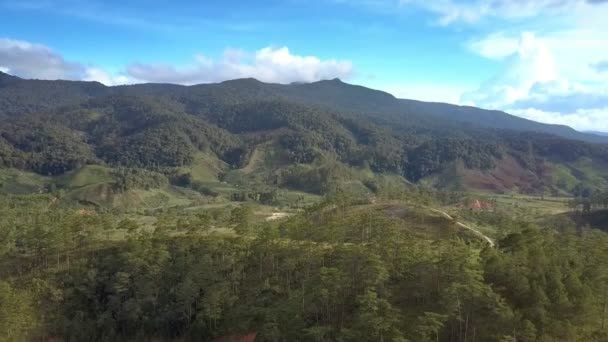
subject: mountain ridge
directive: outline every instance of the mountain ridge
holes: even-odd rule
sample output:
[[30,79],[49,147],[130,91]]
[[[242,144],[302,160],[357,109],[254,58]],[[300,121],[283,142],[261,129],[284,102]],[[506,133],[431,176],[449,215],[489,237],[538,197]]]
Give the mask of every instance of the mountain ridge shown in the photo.
[[[399,180],[394,184],[419,183],[446,190],[463,190],[472,189],[495,192],[570,194],[591,188],[608,186],[608,144],[599,144],[573,139],[570,129],[560,132],[570,138],[551,134],[555,127],[538,123],[532,127],[529,121],[501,113],[466,107],[399,99],[387,93],[332,80],[296,85],[269,84],[253,79],[232,80],[216,84],[203,84],[188,86],[155,83],[107,87],[97,82],[21,80],[3,76],[7,84],[0,88],[0,167],[32,172],[45,176],[56,177],[88,165],[108,167],[117,178],[115,191],[123,191],[125,182],[150,187],[175,182],[181,186],[189,184],[206,193],[221,192],[206,187],[224,188],[223,181],[239,189],[254,189],[259,193],[268,193],[277,188],[301,191],[318,195],[326,194],[344,185],[361,193],[381,191],[387,187],[386,178]],[[187,173],[198,175],[193,184]],[[223,165],[219,170],[208,165]]]
[[592,131],[583,131],[583,133],[596,135],[601,136],[608,136],[608,132]]
[[[0,82],[6,92],[8,87],[16,87],[23,82],[23,86],[36,86],[39,93],[43,86],[53,85],[55,89],[51,96],[55,101],[60,97],[62,87],[79,94],[72,94],[70,100],[60,101],[59,106],[83,102],[92,97],[106,96],[122,91],[135,95],[145,94],[163,97],[211,96],[216,92],[223,90],[232,92],[234,96],[245,98],[248,100],[278,97],[293,101],[329,107],[336,110],[356,112],[382,120],[406,120],[412,116],[436,118],[458,123],[474,124],[481,127],[522,131],[532,131],[553,134],[567,138],[596,143],[608,143],[608,136],[579,132],[568,126],[542,123],[512,115],[502,111],[485,109],[469,106],[462,106],[438,102],[426,102],[417,100],[397,98],[390,93],[344,82],[340,79],[324,80],[308,83],[283,84],[265,83],[253,78],[247,78],[228,80],[218,83],[187,85],[164,83],[145,83],[128,85],[106,86],[98,82],[86,81],[68,81],[58,80],[52,81],[28,80],[0,72]],[[56,106],[47,106],[34,103],[30,106],[35,110],[48,109]],[[18,114],[0,109],[0,118]],[[11,102],[0,95],[0,103]]]

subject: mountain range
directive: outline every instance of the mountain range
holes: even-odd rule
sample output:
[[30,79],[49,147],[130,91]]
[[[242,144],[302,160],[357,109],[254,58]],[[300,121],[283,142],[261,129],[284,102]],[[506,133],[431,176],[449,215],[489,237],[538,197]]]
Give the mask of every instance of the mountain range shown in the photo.
[[591,131],[586,131],[583,133],[591,134],[599,136],[608,136],[608,132]]
[[300,84],[270,84],[251,79],[238,79],[220,83],[185,86],[169,84],[141,84],[109,87],[97,82],[26,80],[0,72],[0,163],[4,168],[17,169],[54,177],[89,165],[146,170],[174,179],[181,174],[212,174],[207,180],[288,188],[322,194],[339,183],[357,183],[361,189],[374,189],[378,177],[384,175],[399,177],[405,182],[416,182],[447,189],[477,189],[490,191],[551,192],[555,194],[570,194],[585,188],[608,186],[608,136],[579,132],[567,126],[543,124],[501,112],[463,106],[398,99],[388,93],[345,83],[338,79]]
[[[213,102],[219,100],[224,92],[231,92],[237,102],[241,102],[256,99],[282,98],[289,101],[310,105],[315,104],[342,111],[358,112],[369,116],[384,119],[398,117],[401,121],[411,117],[427,117],[452,121],[470,123],[483,127],[548,133],[571,139],[576,139],[591,142],[608,143],[607,133],[593,132],[579,132],[567,126],[540,123],[502,112],[471,107],[403,99],[398,99],[388,93],[345,83],[338,79],[328,80],[311,83],[295,83],[287,85],[262,83],[254,79],[238,79],[215,84],[205,84],[190,86],[182,86],[170,84],[140,84],[124,86],[107,87],[97,82],[26,80],[0,72],[0,100],[3,106],[0,110],[0,117],[6,117],[68,105],[78,104],[93,98],[122,94],[136,96],[147,95],[170,99],[200,98]],[[24,92],[35,92],[24,98],[20,97]]]

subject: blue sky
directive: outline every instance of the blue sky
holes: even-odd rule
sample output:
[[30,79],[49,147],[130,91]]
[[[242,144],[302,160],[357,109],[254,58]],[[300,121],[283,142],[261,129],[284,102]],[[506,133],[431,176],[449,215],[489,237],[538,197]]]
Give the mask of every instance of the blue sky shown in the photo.
[[99,0],[34,0],[12,1],[0,0],[0,70],[26,78],[96,80],[109,85],[141,82],[204,83],[242,77],[254,77],[267,82],[285,83],[338,77],[346,81],[388,91],[399,97],[471,105],[502,110],[539,121],[569,125],[582,130],[608,130],[608,33],[608,0],[284,0],[239,1]]

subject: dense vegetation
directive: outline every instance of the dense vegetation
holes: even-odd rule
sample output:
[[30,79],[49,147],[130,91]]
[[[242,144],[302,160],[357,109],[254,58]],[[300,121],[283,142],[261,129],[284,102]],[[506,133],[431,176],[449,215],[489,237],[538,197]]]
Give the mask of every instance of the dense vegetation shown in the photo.
[[[248,79],[225,82],[220,84],[185,87],[169,85],[143,85],[106,88],[96,83],[30,81],[5,76],[0,98],[10,102],[1,109],[4,117],[0,130],[0,165],[50,175],[57,175],[91,164],[144,169],[162,173],[169,178],[178,169],[193,164],[198,153],[204,152],[234,168],[245,166],[259,145],[271,143],[281,147],[283,160],[268,167],[267,182],[317,193],[326,193],[329,187],[321,182],[331,176],[324,161],[335,160],[349,167],[400,175],[414,182],[445,173],[456,165],[463,165],[466,171],[459,171],[459,178],[470,169],[490,173],[506,158],[514,158],[524,171],[505,170],[520,180],[517,186],[513,182],[496,180],[505,184],[495,187],[530,192],[572,193],[577,185],[591,186],[598,181],[571,165],[582,158],[592,160],[591,168],[604,170],[608,159],[608,147],[540,133],[481,129],[485,126],[496,127],[480,119],[477,125],[463,125],[456,120],[428,117],[427,110],[420,103],[403,106],[388,94],[345,84],[337,80],[290,86],[270,85]],[[569,166],[561,179],[553,176],[552,164]],[[36,95],[25,101],[18,100],[27,89]],[[319,165],[312,168],[291,167],[294,164]],[[307,189],[303,181],[294,178],[310,179],[312,183]],[[458,113],[465,115],[466,111],[458,106]],[[429,105],[434,113],[439,105]]]
[[[21,80],[0,72],[0,341],[43,340],[211,340],[222,337],[245,335],[268,341],[608,341],[608,234],[592,228],[604,228],[608,198],[608,146],[568,138],[599,140],[561,127],[533,124],[504,114],[463,107],[397,100],[388,94],[332,80],[310,84],[276,85],[249,79],[189,87],[150,84],[109,88],[97,83]],[[479,195],[459,192],[486,183],[510,194],[479,202]],[[515,197],[515,192],[529,192],[550,208],[541,214],[532,203],[533,197]]]
[[[441,219],[427,220],[422,213],[399,217],[356,205],[357,200],[341,194],[283,222],[261,223],[253,219],[251,206],[194,212],[170,211],[156,213],[154,225],[145,228],[139,221],[108,213],[48,207],[49,198],[42,196],[2,197],[3,219],[0,224],[0,325],[5,341],[53,336],[68,340],[125,340],[159,338],[179,338],[209,340],[220,336],[255,333],[260,341],[298,340],[439,341],[605,341],[608,335],[605,323],[608,285],[608,255],[604,247],[608,242],[606,233],[589,231],[577,235],[573,226],[538,226],[525,221],[508,219],[495,223],[500,236],[495,249],[457,233],[448,223],[447,236],[437,239],[409,228],[421,222],[439,226]],[[233,228],[236,233],[208,234],[211,228],[223,225]],[[423,199],[412,194],[406,195],[416,204]]]

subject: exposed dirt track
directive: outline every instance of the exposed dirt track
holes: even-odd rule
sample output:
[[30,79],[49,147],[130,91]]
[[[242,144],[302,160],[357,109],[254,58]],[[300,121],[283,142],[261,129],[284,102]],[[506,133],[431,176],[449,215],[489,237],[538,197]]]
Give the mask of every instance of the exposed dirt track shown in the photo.
[[428,208],[432,211],[440,214],[446,218],[455,222],[455,224],[461,227],[473,232],[476,235],[487,241],[490,246],[490,247],[494,247],[495,245],[494,241],[489,237],[484,234],[478,230],[470,226],[460,222],[456,221],[452,216],[445,212],[437,209],[432,208]]

